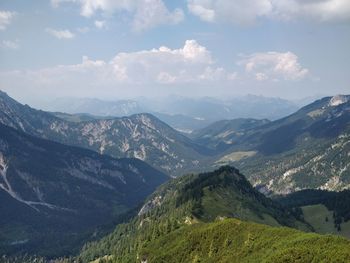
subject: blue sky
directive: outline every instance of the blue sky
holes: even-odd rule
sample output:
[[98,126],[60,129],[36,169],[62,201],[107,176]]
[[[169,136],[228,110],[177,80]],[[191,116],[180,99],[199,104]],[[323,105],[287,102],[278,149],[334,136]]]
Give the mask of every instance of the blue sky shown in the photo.
[[181,1],[149,0],[32,0],[1,0],[0,5],[0,88],[16,98],[29,103],[36,100],[67,96],[108,98],[112,99],[175,94],[186,96],[215,96],[224,97],[251,94],[297,99],[310,96],[329,95],[341,93],[350,93],[350,0],[185,0]]

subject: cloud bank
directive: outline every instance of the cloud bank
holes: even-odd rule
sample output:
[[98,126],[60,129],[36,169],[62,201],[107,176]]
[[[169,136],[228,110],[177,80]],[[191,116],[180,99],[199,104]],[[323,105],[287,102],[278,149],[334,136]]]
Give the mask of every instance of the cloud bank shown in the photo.
[[301,66],[298,60],[298,56],[291,52],[282,53],[278,52],[268,52],[264,53],[255,53],[247,56],[243,59],[238,62],[238,64],[244,66],[246,73],[255,76],[256,80],[260,81],[267,80],[273,80],[275,81],[283,79],[286,80],[300,80],[306,77],[309,72],[309,70]]
[[300,19],[313,20],[319,22],[328,22],[350,20],[350,1],[346,0],[187,0],[187,5],[189,10],[193,15],[197,16],[202,20],[208,22],[220,22],[231,23],[240,25],[253,24],[258,19],[289,20],[295,20]]
[[92,60],[84,56],[81,63],[70,65],[63,65],[37,70],[28,70],[0,72],[1,85],[0,90],[9,87],[14,89],[43,94],[48,93],[52,95],[69,96],[88,94],[92,97],[102,93],[111,94],[134,94],[142,95],[151,94],[157,91],[168,91],[172,89],[182,90],[185,94],[188,90],[195,88],[203,89],[210,88],[218,91],[223,87],[235,87],[242,81],[256,82],[265,81],[298,81],[304,79],[308,74],[308,70],[301,65],[297,56],[291,52],[276,52],[256,53],[249,55],[241,56],[238,62],[232,62],[232,68],[228,69],[217,64],[211,53],[205,46],[201,45],[195,40],[187,40],[181,48],[173,49],[163,46],[154,49],[131,52],[120,52],[109,61],[99,60]]

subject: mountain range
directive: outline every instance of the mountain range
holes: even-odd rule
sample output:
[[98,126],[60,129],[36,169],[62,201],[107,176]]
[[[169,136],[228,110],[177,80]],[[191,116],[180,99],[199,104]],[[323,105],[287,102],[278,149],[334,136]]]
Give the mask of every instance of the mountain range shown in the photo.
[[60,118],[55,114],[34,109],[26,105],[22,105],[11,98],[4,93],[0,93],[0,123],[25,132],[34,136],[51,140],[66,144],[90,149],[100,153],[109,155],[117,158],[128,157],[137,158],[147,162],[153,166],[171,175],[178,175],[185,171],[196,167],[200,167],[200,163],[210,152],[206,147],[197,144],[158,119],[150,114],[138,114],[128,117],[124,117],[108,119],[97,119],[93,118],[82,121],[76,116],[74,121],[67,121],[67,114]]
[[72,114],[86,113],[97,116],[121,117],[139,113],[148,112],[140,103],[134,100],[120,100],[112,101],[102,100],[94,98],[59,98],[49,102],[45,108],[51,111],[64,112]]
[[253,126],[236,126],[243,121],[235,120],[213,124],[208,128],[196,132],[192,138],[197,142],[211,146],[216,152],[221,150],[221,157],[216,161],[216,165],[232,164],[238,167],[246,174],[251,182],[265,192],[284,193],[310,188],[318,188],[332,190],[340,190],[349,188],[350,169],[349,165],[350,111],[350,96],[340,95],[332,97],[326,97],[302,108],[293,114],[281,119],[270,122],[245,120],[249,123],[253,123]]
[[186,136],[150,114],[145,113],[115,118],[101,118],[89,115],[73,115],[40,111],[21,104],[10,98],[4,93],[0,93],[0,122],[35,136],[75,146],[86,148],[118,158],[125,157],[134,157],[145,161],[156,168],[172,176],[176,176],[193,171],[202,171],[230,163],[242,170],[250,181],[263,192],[281,194],[309,188],[318,188],[332,190],[348,189],[349,184],[349,143],[350,105],[349,96],[342,95],[320,99],[281,119],[270,121],[266,119],[244,119],[222,120],[202,129],[197,130]]
[[[342,238],[321,236],[310,232],[329,233],[350,237],[349,194],[349,186],[350,96],[342,95],[324,98],[303,107],[289,116],[276,120],[244,118],[218,121],[206,127],[194,131],[186,136],[149,113],[140,113],[125,117],[100,117],[84,113],[78,114],[40,111],[19,103],[1,91],[0,97],[0,207],[4,213],[0,221],[0,253],[9,255],[34,254],[51,258],[63,255],[80,254],[71,260],[106,262],[199,262],[258,262],[262,258],[267,262],[294,262],[298,257],[302,262],[325,258],[330,262],[346,262],[350,257],[346,252],[350,246],[348,241]],[[34,262],[39,258],[25,259],[10,257],[8,262]],[[215,169],[215,172],[196,172]],[[337,190],[342,192],[329,192],[323,190]]]
[[195,130],[203,128],[214,122],[225,119],[246,118],[266,119],[275,120],[291,114],[299,108],[298,103],[278,98],[272,98],[250,95],[225,99],[220,99],[207,97],[189,98],[174,95],[162,98],[138,98],[131,100],[120,100],[110,101],[87,98],[59,98],[49,103],[45,103],[43,107],[48,111],[59,112],[64,112],[72,114],[77,114],[86,113],[92,115],[104,117],[120,117],[147,112],[152,114],[172,127],[182,132],[189,133]]

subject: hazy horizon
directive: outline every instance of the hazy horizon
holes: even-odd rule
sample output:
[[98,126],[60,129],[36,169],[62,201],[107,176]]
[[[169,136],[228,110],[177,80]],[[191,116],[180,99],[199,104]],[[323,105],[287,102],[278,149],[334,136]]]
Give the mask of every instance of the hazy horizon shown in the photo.
[[276,99],[288,102],[296,105],[297,106],[302,107],[306,105],[324,97],[334,96],[340,94],[316,94],[313,96],[309,96],[300,98],[292,99],[284,98],[276,96],[267,96],[260,94],[246,94],[226,96],[210,96],[206,95],[202,96],[185,96],[178,94],[173,94],[154,96],[116,97],[101,97],[77,96],[61,96],[44,98],[42,97],[35,98],[33,97],[28,97],[14,96],[9,92],[2,90],[7,93],[7,95],[21,103],[29,105],[31,107],[43,110],[47,110],[50,111],[51,109],[50,105],[55,102],[70,102],[68,101],[77,102],[80,100],[97,100],[97,101],[113,103],[113,102],[130,101],[138,102],[139,103],[145,100],[150,101],[159,102],[163,100],[174,101],[178,99],[191,100],[197,101],[210,100],[214,100],[222,102],[243,99],[253,98],[272,99]]

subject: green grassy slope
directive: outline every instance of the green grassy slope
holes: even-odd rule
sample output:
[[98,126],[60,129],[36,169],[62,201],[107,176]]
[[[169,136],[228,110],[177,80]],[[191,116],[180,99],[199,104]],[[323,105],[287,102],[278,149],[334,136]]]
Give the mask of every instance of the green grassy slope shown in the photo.
[[146,262],[168,263],[189,262],[214,263],[235,262],[239,263],[270,262],[278,263],[299,262],[328,262],[326,263],[335,262],[339,263],[344,262],[350,262],[350,241],[336,236],[324,236],[312,233],[305,233],[295,230],[287,228],[277,228],[231,219],[225,220],[207,224],[200,224],[189,226],[173,232],[147,244],[140,255],[140,261]]
[[100,241],[87,244],[79,257],[85,263],[106,256],[111,256],[116,263],[135,262],[140,254],[141,250],[150,242],[181,228],[199,223],[212,222],[219,218],[232,217],[278,226],[289,226],[308,230],[308,225],[299,220],[288,210],[283,209],[279,204],[267,198],[255,190],[237,169],[230,167],[223,167],[213,172],[196,175],[188,175],[172,180],[161,187],[148,199],[138,215],[127,224],[118,225],[114,232]]
[[313,227],[317,233],[326,234],[337,234],[337,230],[334,225],[332,215],[333,213],[327,209],[324,205],[320,204],[316,205],[310,205],[301,207],[303,213],[304,219],[308,221]]
[[334,224],[333,215],[333,211],[328,210],[325,206],[321,204],[314,205],[304,206],[302,208],[304,219],[307,222],[314,228],[317,233],[325,234],[329,234],[340,235],[345,237],[350,238],[350,221],[344,222],[343,221],[339,224],[339,228]]
[[315,190],[309,189],[295,192],[285,196],[275,196],[275,200],[287,208],[292,209],[301,216],[313,227],[316,232],[324,234],[335,234],[344,236],[350,238],[350,190],[345,190],[340,192],[336,192],[320,190]]

